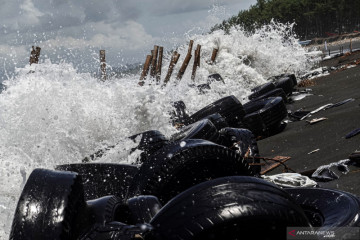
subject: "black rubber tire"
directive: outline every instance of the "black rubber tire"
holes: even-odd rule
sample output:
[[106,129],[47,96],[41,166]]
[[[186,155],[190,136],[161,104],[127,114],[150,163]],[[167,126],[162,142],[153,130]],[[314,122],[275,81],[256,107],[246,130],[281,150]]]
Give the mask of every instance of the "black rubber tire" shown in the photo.
[[252,100],[255,101],[262,99],[265,99],[271,97],[281,97],[285,103],[288,102],[287,96],[286,95],[284,91],[282,91],[284,90],[280,88],[276,88]]
[[43,240],[53,239],[57,240],[64,239],[77,239],[79,232],[79,226],[85,211],[85,206],[84,194],[81,182],[81,178],[77,173],[55,171],[44,169],[35,169],[29,177],[25,185],[18,202],[14,217],[10,235],[10,240],[32,239]]
[[[241,157],[245,157],[245,154],[249,151],[249,156],[245,159],[249,164],[252,163],[259,164],[260,160],[254,157],[259,157],[259,151],[257,143],[255,137],[251,131],[247,129],[231,128],[224,128],[219,131],[222,141],[220,144],[237,151]],[[254,173],[259,174],[261,170],[261,165],[253,165],[251,167]],[[233,148],[236,143],[235,149]]]
[[203,84],[197,85],[197,88],[199,92],[199,94],[206,94],[211,88],[210,84],[207,83]]
[[297,80],[295,74],[284,73],[286,74],[276,75],[278,76],[273,76],[269,78],[268,77],[268,81],[276,82],[277,81],[282,78],[290,78],[292,81],[294,88],[297,84]]
[[196,140],[190,139],[179,142],[175,142],[164,148],[158,153],[152,156],[151,160],[143,164],[140,169],[129,189],[129,197],[140,195],[152,195],[157,196],[162,204],[164,204],[176,195],[190,187],[207,180],[230,175],[254,175],[250,167],[244,159],[237,153],[227,148],[205,140]]
[[184,102],[182,101],[177,101],[172,103],[174,110],[170,112],[170,114],[173,126],[182,125],[188,125],[189,123],[189,115],[186,109],[186,106]]
[[226,121],[224,117],[220,116],[222,115],[218,113],[213,113],[215,114],[212,114],[204,118],[204,119],[208,119],[209,120],[213,123],[217,130],[219,130],[223,128],[229,127],[229,125]]
[[71,164],[59,165],[54,168],[58,170],[76,172],[81,175],[84,188],[85,192],[85,199],[88,200],[94,199],[109,195],[114,195],[118,197],[122,200],[126,198],[126,194],[128,190],[129,185],[133,178],[137,173],[139,169],[136,165],[115,164],[107,163],[82,163],[77,164]]
[[[256,135],[267,135],[276,129],[280,126],[281,122],[287,115],[287,110],[285,105],[281,97],[276,97],[274,98],[262,99],[252,103],[257,107],[253,109],[262,108],[246,115],[243,120],[244,125]],[[250,109],[251,105],[248,106]]]
[[208,76],[208,78],[207,83],[210,84],[215,81],[219,81],[225,84],[225,83],[223,79],[220,74],[216,73],[214,74],[212,74]]
[[124,201],[115,196],[111,195],[109,196],[105,196],[100,198],[87,201],[87,210],[89,214],[91,217],[93,223],[98,223],[104,225],[107,223],[121,219],[127,218],[129,215],[128,211],[122,211],[123,209]]
[[238,127],[242,126],[242,120],[245,115],[245,112],[242,105],[238,99],[236,97],[232,96],[228,96],[228,97],[223,98],[207,106],[190,116],[191,122],[192,123],[200,120],[212,114],[217,113],[221,114],[225,119],[229,126],[234,127]]
[[216,127],[214,125],[211,121],[207,119],[204,119],[187,126],[186,126],[179,131],[181,132],[176,133],[170,137],[171,142],[172,141],[179,141],[189,139],[201,139],[210,141],[214,142],[215,141],[219,138],[219,134]]
[[144,132],[137,134],[136,134],[130,137],[129,138],[135,142],[136,139],[141,135],[141,139],[137,147],[131,150],[135,150],[138,149],[143,151],[140,155],[139,160],[138,158],[136,164],[141,164],[146,161],[147,158],[152,154],[163,147],[169,142],[167,138],[160,132],[156,130],[152,130]]
[[199,184],[183,192],[174,198],[160,210],[150,223],[154,226],[154,230],[150,239],[181,239],[185,240],[202,239],[275,239],[286,239],[286,226],[310,227],[310,225],[303,211],[293,200],[287,193],[278,187],[261,179],[252,177],[246,177],[234,176],[221,178]]
[[149,223],[154,216],[159,212],[162,207],[162,206],[157,197],[150,195],[144,195],[136,197],[135,197],[128,199],[127,204],[128,207],[130,212],[131,218],[131,222],[127,223],[130,224]]
[[355,196],[349,193],[333,189],[311,188],[286,188],[285,190],[293,197],[296,203],[302,207],[313,227],[320,227],[320,230],[330,230],[337,227],[360,227],[360,200]]
[[263,84],[257,87],[252,89],[252,91],[253,93],[248,96],[248,99],[251,100],[256,98],[267,93],[268,92],[276,88],[274,84],[270,82]]
[[293,81],[293,80],[288,77],[283,77],[276,81],[275,84],[276,88],[282,88],[286,95],[291,95],[294,88]]

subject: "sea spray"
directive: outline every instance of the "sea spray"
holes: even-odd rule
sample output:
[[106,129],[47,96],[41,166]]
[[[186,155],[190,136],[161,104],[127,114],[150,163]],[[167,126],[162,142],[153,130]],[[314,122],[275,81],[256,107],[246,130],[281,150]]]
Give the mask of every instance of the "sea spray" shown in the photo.
[[[138,84],[139,75],[125,77],[121,79],[112,78],[104,82],[87,73],[80,73],[69,63],[52,64],[50,60],[38,65],[27,66],[16,70],[16,75],[5,82],[6,88],[0,95],[0,238],[7,238],[18,198],[27,178],[33,169],[39,167],[52,169],[56,164],[77,163],[97,150],[108,146],[117,145],[102,158],[95,161],[109,162],[134,163],[138,150],[132,155],[128,154],[134,145],[127,137],[143,131],[158,130],[169,136],[176,131],[170,124],[171,101],[183,100],[191,113],[212,102],[229,95],[234,95],[243,103],[247,101],[247,97],[252,87],[265,82],[268,77],[286,72],[300,74],[312,68],[318,59],[318,52],[308,52],[297,43],[297,38],[292,34],[291,25],[273,23],[260,29],[251,34],[246,33],[240,28],[234,28],[227,34],[220,30],[209,34],[192,36],[194,43],[202,45],[200,67],[197,71],[195,81],[190,80],[192,60],[181,82],[175,78],[187,51],[187,43],[175,49],[182,55],[168,84],[165,88],[148,79],[142,88]],[[208,74],[221,73],[226,83],[216,82],[212,84],[206,95],[201,95],[194,85],[206,83]],[[218,48],[219,52],[215,64],[207,64],[213,48]],[[171,52],[164,57],[162,73],[166,74]]]

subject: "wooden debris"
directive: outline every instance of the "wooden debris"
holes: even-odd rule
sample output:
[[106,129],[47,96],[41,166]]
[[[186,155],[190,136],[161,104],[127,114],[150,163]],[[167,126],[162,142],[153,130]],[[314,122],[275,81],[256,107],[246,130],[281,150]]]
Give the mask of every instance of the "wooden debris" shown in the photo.
[[200,67],[200,55],[201,45],[198,44],[196,49],[195,51],[194,62],[192,72],[191,79],[194,80],[195,80],[195,76],[197,67]]
[[175,51],[174,51],[172,56],[171,59],[168,70],[167,74],[164,80],[164,85],[163,83],[164,87],[170,79],[171,75],[172,75],[173,69],[176,64],[177,63],[180,56],[180,54]]
[[321,149],[316,149],[312,151],[307,154],[312,154],[317,152]]
[[292,157],[282,156],[277,156],[272,159],[277,160],[274,162],[265,162],[267,163],[263,166],[261,166],[261,170],[260,174],[263,175],[267,173],[281,165],[282,165]]
[[161,71],[162,65],[163,51],[163,47],[161,47],[159,48],[158,61],[156,67],[156,79],[157,83],[159,83],[161,78]]
[[178,79],[176,80],[181,80],[185,72],[189,62],[192,56],[191,53],[193,45],[193,40],[190,40],[189,46],[188,48],[188,52],[180,69],[176,78]]
[[139,85],[143,85],[144,81],[142,80],[146,79],[149,69],[152,58],[152,55],[147,55],[143,68],[140,78],[140,80]]
[[105,50],[100,50],[100,62],[101,76],[101,80],[105,81],[106,79],[106,65]]
[[307,122],[311,125],[317,123],[321,121],[327,120],[328,118],[323,117],[321,118],[315,118],[309,121],[307,119],[306,123]]
[[41,49],[40,47],[36,47],[36,49],[33,45],[32,48],[32,49],[29,62],[30,62],[30,65],[34,63],[37,64],[38,64],[40,53]]

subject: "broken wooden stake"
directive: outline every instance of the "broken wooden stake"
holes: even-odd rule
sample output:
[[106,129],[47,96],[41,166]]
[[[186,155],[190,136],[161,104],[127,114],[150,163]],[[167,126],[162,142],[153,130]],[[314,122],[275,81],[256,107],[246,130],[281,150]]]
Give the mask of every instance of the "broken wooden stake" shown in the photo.
[[189,46],[188,48],[188,52],[180,69],[176,78],[177,80],[181,80],[181,79],[183,76],[185,72],[189,62],[192,56],[191,53],[193,44],[193,40],[190,40]]
[[158,61],[156,67],[156,79],[157,83],[159,83],[161,79],[161,71],[162,65],[163,51],[163,47],[161,47],[159,48]]
[[168,70],[166,77],[165,77],[163,86],[165,86],[170,79],[171,76],[173,71],[174,67],[178,61],[178,60],[180,56],[180,54],[175,51],[174,51],[172,55]]
[[219,50],[214,48],[212,54],[210,62],[210,64],[214,64],[218,51]]
[[158,46],[156,45],[155,44],[154,49],[152,52],[152,61],[151,65],[152,63],[150,74],[151,77],[155,77],[156,71],[157,60],[158,52]]
[[139,81],[140,79],[139,85],[141,85],[141,87],[144,83],[144,81],[142,80],[146,79],[149,69],[151,61],[152,61],[152,55],[147,55],[143,68],[141,75]]
[[194,62],[192,72],[191,79],[194,80],[195,80],[195,76],[197,67],[201,66],[200,65],[200,55],[201,45],[198,44],[196,49],[195,51]]
[[33,63],[38,64],[40,53],[41,49],[40,47],[36,47],[36,48],[33,46],[32,45],[32,49],[29,62],[30,62],[30,66]]
[[101,80],[105,81],[106,79],[106,63],[105,54],[105,50],[100,50],[100,62],[101,76]]

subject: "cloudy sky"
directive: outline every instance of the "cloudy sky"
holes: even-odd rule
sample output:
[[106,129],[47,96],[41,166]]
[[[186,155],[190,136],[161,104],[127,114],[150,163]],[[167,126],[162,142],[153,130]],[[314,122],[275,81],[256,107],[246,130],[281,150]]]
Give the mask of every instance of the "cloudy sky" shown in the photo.
[[239,10],[248,8],[257,1],[255,0],[137,0],[25,0],[0,0],[0,70],[3,74],[6,69],[10,73],[13,66],[21,67],[27,64],[31,45],[42,46],[41,59],[47,58],[54,62],[64,59],[83,66],[87,65],[92,66],[90,62],[96,63],[97,54],[99,49],[107,49],[107,60],[112,66],[143,61],[144,57],[150,50],[154,44],[161,45],[167,48],[171,48],[186,41],[186,36],[195,33],[207,32],[211,26],[239,12]]

